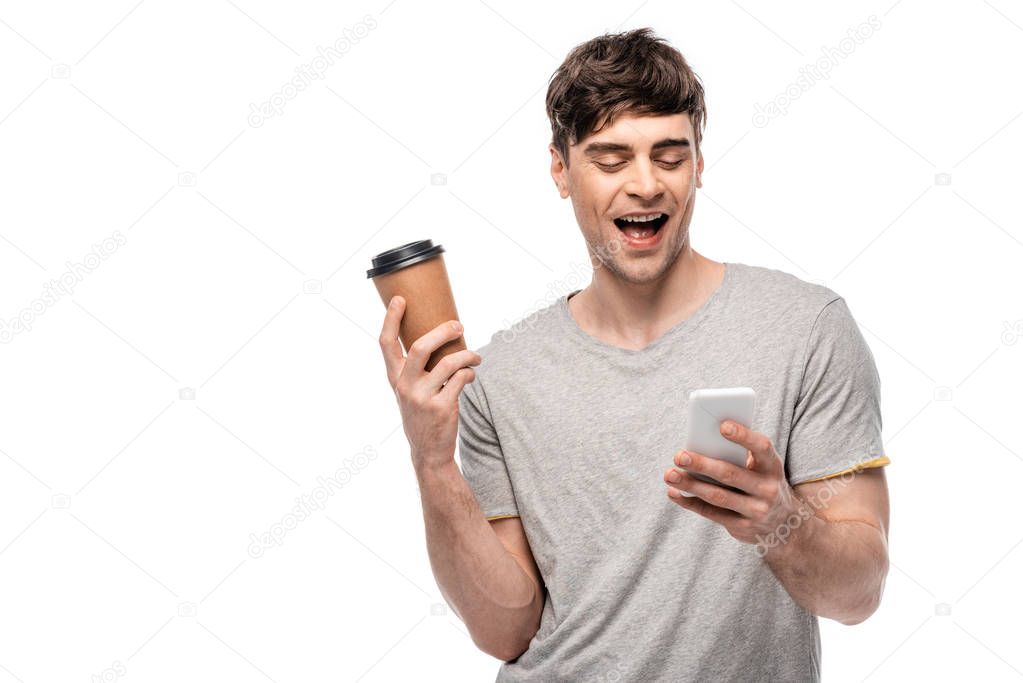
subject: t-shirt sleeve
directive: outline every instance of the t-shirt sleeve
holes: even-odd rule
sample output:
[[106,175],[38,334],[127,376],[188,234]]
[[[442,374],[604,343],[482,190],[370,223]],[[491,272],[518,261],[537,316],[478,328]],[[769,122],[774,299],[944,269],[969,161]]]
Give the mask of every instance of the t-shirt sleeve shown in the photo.
[[494,427],[490,409],[478,375],[475,381],[465,386],[459,398],[459,453],[462,472],[475,495],[484,515],[488,519],[519,516],[511,482],[497,435]]
[[890,464],[883,450],[880,404],[880,380],[873,356],[844,299],[838,297],[824,306],[812,327],[807,347],[804,371],[794,411],[785,461],[785,472],[791,485],[827,478],[845,473]]

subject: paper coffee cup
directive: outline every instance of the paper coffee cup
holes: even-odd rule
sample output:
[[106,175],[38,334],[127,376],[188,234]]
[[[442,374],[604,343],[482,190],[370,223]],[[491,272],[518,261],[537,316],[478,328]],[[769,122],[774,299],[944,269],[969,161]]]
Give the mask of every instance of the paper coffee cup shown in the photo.
[[[442,254],[444,250],[441,245],[433,245],[431,240],[422,240],[405,244],[379,254],[372,259],[372,268],[367,271],[367,278],[372,279],[385,306],[387,306],[394,295],[402,296],[406,302],[405,312],[400,325],[399,336],[406,353],[413,342],[440,324],[450,320],[459,320]],[[428,372],[446,355],[467,348],[463,335],[435,350],[424,367]]]

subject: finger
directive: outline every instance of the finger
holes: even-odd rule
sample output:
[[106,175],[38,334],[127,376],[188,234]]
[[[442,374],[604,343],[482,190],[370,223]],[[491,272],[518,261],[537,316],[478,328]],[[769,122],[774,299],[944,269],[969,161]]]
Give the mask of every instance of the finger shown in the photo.
[[677,489],[670,487],[667,490],[669,498],[681,507],[691,511],[723,526],[727,526],[741,519],[737,513],[719,508],[706,502],[699,498],[695,497],[682,497]]
[[460,321],[452,320],[440,324],[413,342],[408,350],[405,368],[404,372],[413,372],[416,379],[425,372],[425,366],[433,352],[447,342],[457,339],[461,334],[463,329]]
[[476,351],[466,349],[444,356],[422,381],[426,386],[431,394],[437,393],[445,382],[460,368],[479,365],[482,359]]
[[391,297],[385,316],[379,340],[380,346],[383,354],[389,382],[394,387],[401,372],[404,358],[399,338],[400,323],[404,313],[405,303],[404,299],[399,296]]
[[[752,453],[754,460],[754,465],[751,469],[762,472],[770,472],[776,464],[774,461],[778,460],[778,456],[774,453],[774,449],[769,437],[762,433],[752,430],[745,426],[731,420],[724,420],[720,425],[720,433],[727,439],[744,446]],[[728,431],[731,426],[733,432]]]
[[[674,455],[674,462],[676,466],[711,477],[722,484],[736,488],[750,494],[754,493],[758,487],[763,474],[752,472],[746,467],[740,467],[728,462],[689,451],[683,450]],[[684,459],[688,457],[688,462]]]
[[459,369],[452,375],[438,395],[448,401],[456,401],[464,386],[475,380],[475,370],[470,367],[464,367]]
[[676,488],[675,484],[682,479],[676,479],[679,473],[679,470],[675,468],[669,468],[665,473],[663,477],[663,481],[668,484],[669,488],[679,492],[683,497],[695,497],[693,493]]
[[744,517],[752,518],[754,514],[752,506],[756,499],[746,494],[733,492],[716,485],[701,481],[683,471],[676,470],[665,474],[665,482],[671,487],[681,491],[686,491],[716,507],[732,511]]

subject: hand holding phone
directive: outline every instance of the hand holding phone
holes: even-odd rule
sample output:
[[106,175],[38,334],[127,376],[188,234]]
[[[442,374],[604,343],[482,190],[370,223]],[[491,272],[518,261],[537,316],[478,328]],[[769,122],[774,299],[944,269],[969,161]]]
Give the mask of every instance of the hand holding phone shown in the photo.
[[[688,397],[688,428],[684,448],[689,451],[729,462],[740,467],[746,467],[748,454],[745,446],[726,439],[720,432],[720,423],[730,419],[751,429],[755,405],[755,391],[748,387],[702,389],[691,391]],[[741,493],[738,489],[723,484],[703,474],[686,470],[692,477]],[[690,497],[694,495],[682,490],[682,496]]]

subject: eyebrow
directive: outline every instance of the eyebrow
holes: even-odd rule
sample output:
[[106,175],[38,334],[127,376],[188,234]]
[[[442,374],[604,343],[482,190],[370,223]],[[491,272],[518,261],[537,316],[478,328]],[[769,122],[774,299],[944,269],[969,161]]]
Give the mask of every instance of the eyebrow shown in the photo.
[[[591,156],[605,153],[618,152],[633,152],[632,146],[627,144],[610,142],[592,142],[584,149],[583,154],[587,156]],[[686,138],[667,138],[655,142],[652,146],[652,150],[657,150],[670,147],[675,147],[690,148],[690,141]]]

